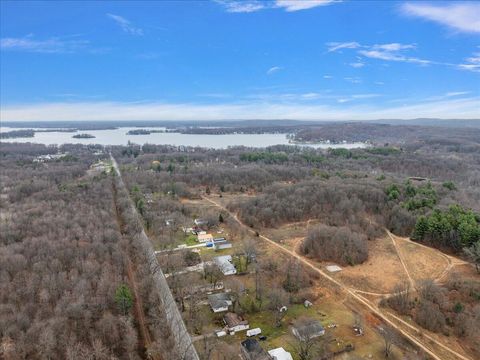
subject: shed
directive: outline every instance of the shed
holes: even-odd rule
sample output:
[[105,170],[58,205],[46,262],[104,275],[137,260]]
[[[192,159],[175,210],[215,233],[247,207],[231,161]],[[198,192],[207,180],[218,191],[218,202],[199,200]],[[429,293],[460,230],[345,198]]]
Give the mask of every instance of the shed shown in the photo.
[[249,329],[249,324],[247,320],[246,320],[241,316],[235,313],[229,312],[224,315],[224,322],[226,325],[230,333],[234,332],[243,331]]

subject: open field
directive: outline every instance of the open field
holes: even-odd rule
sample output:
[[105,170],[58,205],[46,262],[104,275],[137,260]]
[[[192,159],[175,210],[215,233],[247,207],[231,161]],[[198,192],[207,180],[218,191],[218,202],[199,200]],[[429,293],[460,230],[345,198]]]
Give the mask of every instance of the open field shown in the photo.
[[369,241],[369,259],[362,264],[354,266],[344,266],[342,271],[334,274],[335,278],[341,281],[353,289],[357,289],[363,291],[386,294],[390,293],[394,285],[409,280],[403,270],[401,263],[393,245],[388,237],[381,238]]
[[[403,334],[409,340],[416,343],[423,351],[427,352],[434,358],[438,360],[449,359],[472,359],[466,353],[464,349],[457,338],[449,338],[444,335],[430,332],[419,327],[409,319],[403,319],[389,311],[385,312],[378,308],[377,302],[369,299],[344,283],[340,280],[335,279],[334,276],[329,275],[315,262],[307,259],[284,246],[279,244],[263,235],[259,237],[277,248],[285,249],[284,252],[299,259],[324,277],[330,282],[330,286],[334,284],[338,287],[352,296],[358,304],[363,304],[368,309],[363,308],[363,314],[369,316],[369,309],[374,316],[379,316],[390,325]],[[211,199],[207,199],[212,203],[220,205]],[[407,268],[402,264],[403,271]],[[232,215],[241,223],[233,213]],[[426,246],[421,249],[428,249]],[[401,267],[398,271],[402,271]]]
[[[363,358],[379,358],[383,357],[384,345],[383,339],[376,329],[379,322],[370,316],[362,308],[357,306],[336,290],[331,290],[329,284],[322,278],[314,275],[314,282],[311,286],[310,299],[313,303],[312,308],[306,308],[301,304],[291,304],[285,317],[278,328],[274,326],[271,311],[265,309],[258,312],[246,313],[245,317],[249,320],[250,328],[261,327],[263,335],[267,336],[267,340],[262,345],[268,349],[282,346],[288,351],[292,351],[295,340],[291,332],[291,326],[294,320],[304,316],[321,321],[332,340],[328,348],[334,351],[338,350],[351,343],[355,346],[354,354]],[[267,243],[258,240],[259,259],[275,259],[281,262],[287,262],[289,258]],[[219,315],[211,312],[208,305],[204,305],[201,310],[208,320],[202,330],[202,334],[207,335],[220,326]],[[301,224],[294,224],[274,232],[278,237],[283,236],[284,238],[298,231],[305,231]],[[253,274],[246,276],[234,276],[244,284],[247,294],[254,294],[254,283]],[[219,340],[234,344],[245,339],[245,333],[241,332],[233,336],[224,337]],[[363,326],[365,332],[363,336],[356,336],[352,327],[356,322],[360,322]],[[192,202],[199,212],[204,205],[206,210],[212,206],[204,200],[196,200]],[[210,259],[217,254],[213,250],[202,249],[202,258]],[[396,349],[392,358],[400,359],[403,350]],[[232,240],[234,246],[232,253],[237,249],[241,249],[242,244]],[[196,345],[200,352],[203,346],[202,341],[198,341]],[[327,328],[331,324],[336,324],[337,328]],[[184,201],[184,205],[190,206],[191,201]],[[267,288],[273,285],[268,282],[263,286]],[[405,343],[406,348],[412,351],[411,346]],[[346,359],[350,355],[344,355]]]

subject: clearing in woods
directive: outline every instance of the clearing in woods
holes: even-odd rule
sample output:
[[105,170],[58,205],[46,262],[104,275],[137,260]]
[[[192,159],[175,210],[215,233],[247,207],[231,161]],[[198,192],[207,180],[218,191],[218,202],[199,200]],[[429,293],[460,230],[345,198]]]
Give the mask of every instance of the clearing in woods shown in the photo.
[[[259,237],[273,246],[296,258],[308,267],[318,272],[319,275],[339,287],[349,295],[351,299],[361,306],[363,314],[367,315],[369,311],[397,330],[410,341],[416,344],[419,348],[427,353],[433,358],[437,360],[450,359],[459,359],[466,360],[470,359],[465,353],[459,342],[454,339],[449,339],[445,336],[429,332],[412,323],[407,319],[403,319],[397,316],[386,309],[383,310],[378,307],[378,301],[381,295],[389,295],[380,293],[369,293],[368,290],[363,290],[351,287],[346,283],[337,275],[330,274],[325,271],[322,263],[315,262],[303,256],[296,251],[297,245],[293,248],[280,244],[274,240],[262,235],[262,229],[259,229],[260,235]],[[382,253],[382,251],[387,251],[391,257],[396,253],[398,260],[397,272],[404,275],[413,282],[413,277],[423,278],[429,276],[420,270],[415,270],[413,276],[407,267],[410,266],[404,260],[403,250],[397,251],[397,248],[402,249],[402,245],[397,245],[397,240],[400,244],[401,240],[389,237],[393,249],[388,246],[377,249],[377,255]],[[415,244],[419,247],[415,250],[427,261],[431,254],[430,249],[440,254],[440,251],[429,248],[419,244]],[[229,211],[215,199],[204,197],[210,204],[215,205],[227,212],[244,227],[249,228],[241,222],[235,214]],[[369,280],[365,283],[370,285],[371,279],[377,277],[381,273],[383,277],[383,271],[380,263],[376,266],[379,272],[373,274],[365,270]],[[448,273],[450,269],[454,265],[445,264],[441,273]],[[369,300],[372,296],[377,297],[377,301],[373,300]],[[362,288],[362,284],[355,285]],[[372,261],[375,253],[372,253]],[[429,269],[428,265],[423,269]],[[462,261],[454,258],[457,262]]]

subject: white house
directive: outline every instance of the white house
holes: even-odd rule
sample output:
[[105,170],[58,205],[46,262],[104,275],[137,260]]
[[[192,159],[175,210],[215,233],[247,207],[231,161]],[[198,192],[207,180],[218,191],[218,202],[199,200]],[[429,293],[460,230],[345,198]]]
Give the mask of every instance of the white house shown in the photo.
[[273,360],[293,360],[293,359],[292,355],[281,347],[279,348],[273,349],[268,351],[269,355],[271,356]]
[[224,275],[233,275],[237,273],[235,267],[232,263],[232,257],[229,255],[225,255],[223,256],[219,256],[214,258],[215,263],[220,269]]
[[195,219],[194,222],[195,225],[200,226],[207,225],[208,223],[208,221],[203,219]]
[[230,305],[231,307],[232,303],[232,300],[230,295],[226,293],[216,293],[218,294],[214,294],[208,295],[208,301],[213,312],[216,313],[228,311]]

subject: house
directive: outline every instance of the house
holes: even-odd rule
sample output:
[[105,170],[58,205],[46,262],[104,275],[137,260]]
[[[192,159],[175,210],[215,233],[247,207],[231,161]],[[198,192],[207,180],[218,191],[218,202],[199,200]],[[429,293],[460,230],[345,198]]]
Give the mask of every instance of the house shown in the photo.
[[310,320],[300,325],[293,327],[292,331],[295,336],[299,339],[304,341],[315,338],[321,336],[325,335],[325,330],[321,324],[318,320]]
[[233,305],[232,304],[232,300],[230,295],[226,293],[216,293],[218,294],[214,294],[208,295],[208,301],[213,312],[216,313],[227,311],[228,311],[229,306]]
[[236,269],[234,265],[232,263],[232,257],[229,255],[225,255],[223,256],[219,256],[214,258],[215,263],[220,269],[224,275],[232,275],[236,274]]
[[268,353],[261,347],[257,340],[253,339],[248,339],[240,343],[241,344],[242,358],[246,360],[270,360],[272,359]]
[[201,226],[208,225],[208,220],[200,219],[196,219],[195,218],[194,223],[197,226]]
[[249,329],[249,325],[248,321],[236,313],[229,312],[224,315],[224,322],[227,328],[229,333],[234,333],[239,331],[243,331]]
[[207,234],[202,232],[203,233],[197,233],[197,238],[198,242],[202,243],[206,243],[214,241],[213,240],[213,236],[211,234]]
[[281,347],[279,348],[273,349],[268,351],[269,354],[273,360],[293,360],[293,359],[292,355]]

